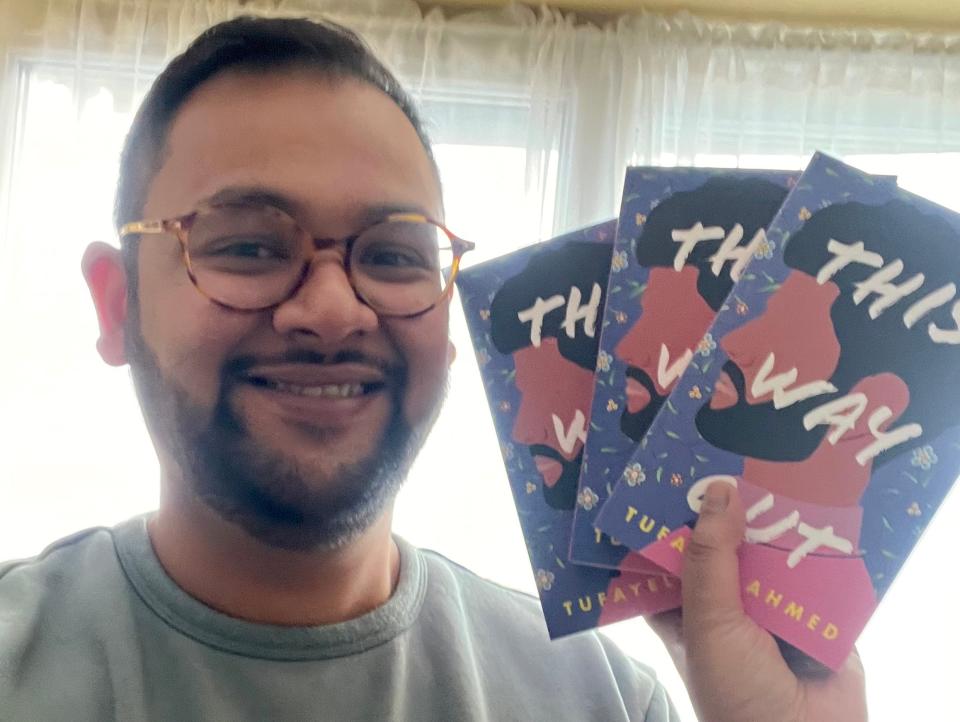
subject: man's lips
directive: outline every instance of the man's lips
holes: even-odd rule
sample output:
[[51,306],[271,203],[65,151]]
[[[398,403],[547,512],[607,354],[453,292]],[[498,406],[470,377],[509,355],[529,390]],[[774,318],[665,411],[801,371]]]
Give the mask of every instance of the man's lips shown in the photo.
[[730,375],[727,371],[722,371],[714,385],[714,391],[709,403],[710,408],[714,410],[723,410],[735,406],[739,400],[739,394],[733,381]]
[[243,373],[245,380],[263,385],[294,387],[305,389],[313,389],[325,387],[351,386],[372,387],[386,385],[386,377],[380,369],[368,364],[354,363],[324,364],[304,364],[288,363],[252,367]]
[[563,472],[563,465],[555,459],[539,455],[534,456],[534,462],[546,486],[552,488],[559,480]]
[[264,398],[284,416],[315,425],[335,427],[343,425],[381,394],[387,387],[387,380],[382,371],[370,365],[357,363],[335,364],[290,364],[255,366],[242,373],[241,379],[247,387],[254,388],[259,397]]

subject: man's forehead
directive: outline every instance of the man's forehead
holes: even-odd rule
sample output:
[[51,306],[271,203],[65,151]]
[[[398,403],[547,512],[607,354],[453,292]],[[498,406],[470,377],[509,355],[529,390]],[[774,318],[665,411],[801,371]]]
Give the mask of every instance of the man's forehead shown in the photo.
[[231,73],[216,77],[199,88],[174,118],[167,140],[165,156],[148,194],[145,215],[172,215],[189,211],[201,201],[234,188],[265,188],[290,203],[315,210],[320,217],[347,211],[363,215],[370,206],[388,205],[421,209],[433,217],[440,214],[439,186],[430,160],[407,116],[387,95],[367,84],[354,80],[332,81],[296,70],[277,78],[278,74]]

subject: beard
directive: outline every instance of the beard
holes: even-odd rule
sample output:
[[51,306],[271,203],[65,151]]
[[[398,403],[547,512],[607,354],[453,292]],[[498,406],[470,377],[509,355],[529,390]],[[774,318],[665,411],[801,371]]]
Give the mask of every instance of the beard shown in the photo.
[[542,456],[559,462],[563,471],[557,481],[552,487],[544,483],[542,489],[545,501],[551,508],[559,510],[574,510],[576,503],[583,452],[582,449],[574,460],[567,460],[552,447],[544,445],[533,445],[529,447],[531,457]]
[[638,382],[644,386],[650,395],[650,402],[646,407],[637,412],[623,411],[620,424],[622,433],[636,442],[640,442],[650,427],[656,415],[668,397],[658,393],[652,380],[643,370],[631,366],[626,369],[625,376]]
[[[367,530],[393,501],[440,410],[446,389],[446,375],[427,416],[416,428],[404,419],[401,400],[406,383],[405,370],[397,368],[384,369],[392,378],[386,387],[391,393],[391,414],[382,434],[369,456],[344,463],[329,473],[262,444],[249,430],[231,398],[241,381],[236,362],[221,369],[219,394],[212,410],[196,403],[182,386],[163,375],[157,359],[141,335],[135,312],[126,333],[126,349],[140,406],[151,432],[166,443],[185,480],[192,484],[190,492],[223,519],[244,529],[249,535],[272,547],[296,551],[331,550],[349,544]],[[321,440],[326,434],[314,432]]]
[[704,439],[715,447],[743,456],[765,461],[795,462],[807,459],[820,444],[827,430],[824,425],[807,432],[803,425],[803,416],[823,402],[822,397],[815,397],[778,410],[771,401],[752,405],[747,402],[745,377],[740,368],[732,361],[727,361],[722,368],[730,377],[737,391],[738,399],[736,404],[726,409],[711,409],[708,403],[701,407],[696,416],[695,422],[697,430]]

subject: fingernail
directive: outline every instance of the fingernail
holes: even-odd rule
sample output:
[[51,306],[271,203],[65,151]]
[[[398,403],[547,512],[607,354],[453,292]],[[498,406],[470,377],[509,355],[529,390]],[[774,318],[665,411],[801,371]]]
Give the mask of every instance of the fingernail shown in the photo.
[[709,486],[704,496],[701,510],[710,513],[722,512],[726,509],[729,503],[730,488],[728,484],[721,482],[715,482]]

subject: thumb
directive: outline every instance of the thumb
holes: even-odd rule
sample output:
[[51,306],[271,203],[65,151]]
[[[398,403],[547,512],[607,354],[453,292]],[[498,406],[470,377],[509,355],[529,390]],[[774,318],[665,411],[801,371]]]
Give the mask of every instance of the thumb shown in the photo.
[[696,639],[715,626],[741,622],[743,618],[737,550],[745,532],[745,513],[736,488],[727,482],[715,481],[708,488],[703,498],[700,516],[685,549],[682,576],[682,586],[685,636]]

